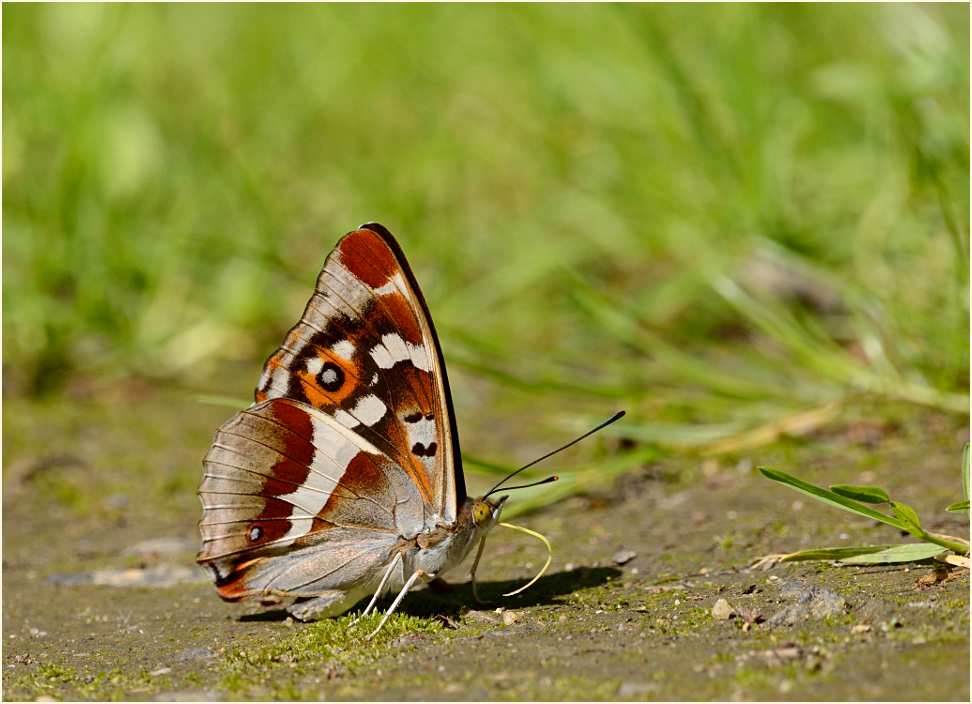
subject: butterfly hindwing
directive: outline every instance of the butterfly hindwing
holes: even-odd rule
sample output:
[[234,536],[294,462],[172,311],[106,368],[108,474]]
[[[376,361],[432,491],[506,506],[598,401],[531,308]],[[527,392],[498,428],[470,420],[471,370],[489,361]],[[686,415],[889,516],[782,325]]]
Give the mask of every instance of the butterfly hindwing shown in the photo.
[[[199,492],[205,508],[201,526],[204,547],[198,559],[209,566],[224,597],[239,598],[261,590],[249,579],[260,562],[285,553],[297,553],[347,542],[349,534],[368,536],[367,543],[393,545],[403,536],[412,538],[426,515],[422,498],[407,474],[380,451],[320,411],[287,399],[274,399],[241,411],[218,431],[212,448],[204,461],[206,470]],[[266,578],[268,565],[260,571]]]

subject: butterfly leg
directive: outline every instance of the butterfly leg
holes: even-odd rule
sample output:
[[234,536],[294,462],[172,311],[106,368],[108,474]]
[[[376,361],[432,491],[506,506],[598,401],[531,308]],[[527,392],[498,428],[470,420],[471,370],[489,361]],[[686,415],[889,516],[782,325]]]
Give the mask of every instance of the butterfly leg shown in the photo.
[[397,608],[408,592],[418,579],[426,574],[420,569],[411,576],[388,610],[377,628],[364,639],[367,641],[374,637],[381,629]]
[[477,604],[484,604],[484,602],[478,597],[476,585],[476,571],[484,550],[486,535],[480,540],[480,544],[470,573],[471,577],[472,594],[474,599]]
[[395,568],[402,562],[402,553],[398,552],[396,555],[381,581],[373,597],[368,605],[361,615],[350,623],[349,627],[356,625],[359,621],[370,613],[375,605],[379,597],[382,593]]

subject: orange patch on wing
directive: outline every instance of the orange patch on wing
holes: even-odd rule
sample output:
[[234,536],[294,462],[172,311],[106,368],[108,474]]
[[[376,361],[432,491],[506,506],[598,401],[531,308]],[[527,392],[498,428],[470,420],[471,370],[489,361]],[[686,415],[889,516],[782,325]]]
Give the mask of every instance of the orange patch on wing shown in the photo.
[[360,385],[358,366],[315,345],[313,348],[320,359],[327,363],[331,363],[337,366],[343,374],[343,382],[340,388],[332,391],[328,391],[322,388],[316,376],[304,369],[294,372],[301,383],[304,392],[310,404],[322,410],[332,405],[341,405]]
[[351,393],[354,389],[354,383],[345,383],[342,388],[335,392],[324,391],[318,383],[316,377],[305,371],[300,371],[296,373],[308,402],[313,406],[321,410],[328,410],[332,406],[341,404]]

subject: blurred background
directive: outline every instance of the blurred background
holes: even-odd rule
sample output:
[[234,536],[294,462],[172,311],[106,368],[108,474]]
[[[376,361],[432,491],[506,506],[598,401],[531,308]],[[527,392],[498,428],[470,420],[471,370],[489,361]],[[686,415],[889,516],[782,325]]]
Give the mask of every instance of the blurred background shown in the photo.
[[[606,431],[614,444],[595,465],[602,479],[667,451],[730,455],[813,429],[864,403],[969,413],[969,5],[739,5],[124,5],[49,4],[3,6],[3,396],[48,404],[86,383],[149,379],[194,395],[224,396],[247,403],[263,362],[300,315],[325,257],[340,236],[369,219],[384,223],[401,241],[433,311],[454,381],[461,432],[511,462],[536,456],[522,424],[574,431],[621,407],[630,417]],[[557,490],[568,493],[584,483],[580,473]]]

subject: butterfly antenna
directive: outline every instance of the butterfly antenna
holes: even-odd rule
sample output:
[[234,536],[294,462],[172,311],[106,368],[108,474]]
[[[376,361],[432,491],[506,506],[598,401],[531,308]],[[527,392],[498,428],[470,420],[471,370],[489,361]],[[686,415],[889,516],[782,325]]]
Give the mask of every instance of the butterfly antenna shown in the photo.
[[[625,415],[625,411],[620,411],[596,427],[581,436],[561,447],[535,460],[512,473],[506,477],[485,494],[484,498],[489,496],[495,492],[504,484],[512,478],[524,470],[535,465],[544,460],[568,448],[607,426],[618,420]],[[517,487],[512,487],[517,489],[558,480],[557,477],[551,477],[535,483]]]
[[539,485],[553,482],[559,480],[559,476],[552,476],[545,479],[524,485],[520,485],[512,487],[505,487],[503,491],[509,491],[521,489],[528,488]]

